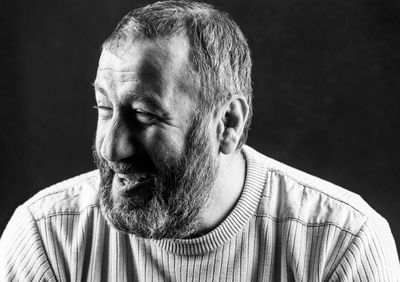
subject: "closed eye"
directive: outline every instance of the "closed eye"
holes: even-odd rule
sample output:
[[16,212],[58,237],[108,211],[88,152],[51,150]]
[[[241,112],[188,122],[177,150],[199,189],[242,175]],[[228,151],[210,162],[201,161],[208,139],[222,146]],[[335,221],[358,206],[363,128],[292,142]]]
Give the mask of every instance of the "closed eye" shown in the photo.
[[[160,118],[156,116],[156,115],[149,112],[137,109],[135,109],[134,112],[134,118],[136,122],[143,126],[147,126],[151,125],[160,120]],[[110,107],[100,105],[96,105],[92,107],[97,110],[100,118],[107,119],[112,118],[113,114],[113,109]]]
[[103,106],[98,106],[96,105],[92,107],[97,110],[99,115],[100,116],[105,119],[107,118],[111,118],[113,113],[113,109],[109,107]]
[[145,125],[149,125],[153,124],[159,120],[159,118],[155,115],[151,113],[145,111],[139,110],[135,110],[135,118],[140,124]]

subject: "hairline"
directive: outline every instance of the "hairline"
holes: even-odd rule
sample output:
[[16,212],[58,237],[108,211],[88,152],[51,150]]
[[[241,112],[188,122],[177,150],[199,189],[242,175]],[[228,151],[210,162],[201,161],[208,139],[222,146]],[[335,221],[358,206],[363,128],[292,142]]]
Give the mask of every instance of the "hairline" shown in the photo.
[[202,113],[202,110],[206,110],[202,106],[201,95],[199,95],[200,90],[201,91],[199,83],[196,83],[196,81],[200,81],[201,77],[200,73],[195,70],[192,59],[193,45],[191,41],[186,28],[180,31],[169,36],[163,36],[149,37],[141,33],[137,35],[128,42],[126,41],[116,47],[112,48],[108,41],[103,42],[101,46],[101,50],[104,51],[104,50],[120,58],[120,52],[129,52],[129,49],[131,46],[140,42],[147,42],[154,43],[158,44],[162,48],[166,49],[170,41],[180,36],[184,37],[188,44],[188,48],[189,48],[186,60],[180,71],[184,74],[184,79],[180,80],[184,82],[184,86],[180,83],[179,87],[183,86],[183,90],[189,93],[190,97],[197,103],[195,110],[196,114]]
[[[132,42],[139,40],[146,40],[167,41],[185,31],[189,46],[189,55],[186,76],[186,84],[192,94],[199,102],[196,111],[203,114],[212,113],[220,109],[233,98],[243,97],[249,106],[249,114],[245,121],[243,129],[238,146],[240,148],[246,141],[251,122],[252,112],[251,61],[249,48],[246,40],[238,25],[230,18],[228,14],[215,8],[211,5],[205,3],[191,2],[172,0],[173,1],[158,2],[132,11],[125,16],[120,22],[112,34],[107,38],[103,44],[103,48],[110,50],[128,46]],[[221,76],[221,69],[213,69],[215,62],[223,64],[218,66],[223,66],[230,63],[226,61],[226,57],[220,61],[214,57],[213,48],[210,55],[207,45],[209,41],[203,41],[203,37],[209,33],[203,28],[208,27],[208,23],[203,22],[202,18],[209,18],[203,15],[208,15],[214,17],[217,21],[222,20],[223,24],[227,24],[229,29],[232,28],[233,32],[233,36],[230,40],[238,40],[239,48],[234,48],[235,56],[241,56],[246,59],[240,67],[240,69],[232,65],[231,73],[227,72],[228,77]],[[168,31],[153,29],[151,25],[148,29],[142,30],[140,27],[129,30],[124,28],[131,24],[135,25],[135,19],[139,19],[137,24],[141,25],[141,17],[143,12],[150,14],[152,8],[157,14],[164,3],[167,5],[166,11],[171,13],[171,9],[178,9],[180,14],[180,19],[174,18],[180,23]],[[222,48],[227,48],[233,42],[229,40],[227,45]],[[210,70],[214,76],[214,71],[217,76],[210,78]],[[190,5],[194,4],[194,8],[185,6],[186,4]],[[226,79],[233,79],[230,81],[220,83]],[[222,37],[221,42],[226,41]],[[106,48],[107,45],[114,48]]]

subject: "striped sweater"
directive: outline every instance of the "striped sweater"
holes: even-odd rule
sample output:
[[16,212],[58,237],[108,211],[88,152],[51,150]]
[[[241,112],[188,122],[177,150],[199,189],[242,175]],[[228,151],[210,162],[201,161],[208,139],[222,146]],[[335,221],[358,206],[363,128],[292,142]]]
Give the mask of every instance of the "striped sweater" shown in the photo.
[[246,180],[240,199],[228,217],[210,233],[196,239],[168,240],[150,240],[119,232],[106,223],[100,211],[97,193],[99,182],[98,172],[94,171],[60,183],[40,192],[16,210],[1,238],[0,245],[0,281],[399,281],[400,274],[398,257],[394,240],[387,222],[363,201],[359,196],[332,184],[294,169],[264,156],[245,145],[244,150],[246,158]]

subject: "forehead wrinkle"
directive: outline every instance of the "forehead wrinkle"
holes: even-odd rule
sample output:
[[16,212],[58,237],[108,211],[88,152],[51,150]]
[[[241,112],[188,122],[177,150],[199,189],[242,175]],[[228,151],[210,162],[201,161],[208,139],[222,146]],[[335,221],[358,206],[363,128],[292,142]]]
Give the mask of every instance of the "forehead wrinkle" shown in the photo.
[[137,73],[133,71],[118,71],[107,68],[99,68],[97,72],[97,75],[102,78],[108,80],[113,80],[123,82],[130,82],[130,81],[134,82],[139,80]]
[[164,89],[166,85],[166,81],[168,81],[158,67],[153,65],[146,60],[145,62],[142,62],[137,71],[127,70],[116,70],[109,68],[99,68],[97,72],[97,76],[107,81],[111,84],[118,82],[131,82],[139,84],[144,85],[150,86],[151,89],[157,93],[161,93]]
[[[174,108],[175,103],[181,99],[180,95],[187,95],[192,85],[187,83],[186,77],[188,60],[187,39],[179,37],[167,41],[162,44],[158,41],[141,41],[131,45],[117,56],[113,52],[103,49],[97,72],[99,83],[104,85],[110,95],[118,97],[119,95],[128,101],[130,96],[134,99],[135,94],[147,99],[153,100],[162,106],[161,109],[170,115]],[[133,81],[137,81],[137,83],[129,83]]]
[[123,82],[117,87],[115,82],[116,81],[112,79],[107,81],[105,85],[105,89],[102,85],[101,81],[97,80],[94,81],[93,85],[95,92],[107,98],[112,98],[114,94],[109,93],[110,91],[116,93],[128,93],[125,97],[130,103],[135,102],[143,103],[148,106],[152,109],[165,115],[164,110],[167,108],[164,102],[164,105],[156,98],[160,95],[155,95],[154,91],[149,89],[145,87],[139,83],[127,83]]

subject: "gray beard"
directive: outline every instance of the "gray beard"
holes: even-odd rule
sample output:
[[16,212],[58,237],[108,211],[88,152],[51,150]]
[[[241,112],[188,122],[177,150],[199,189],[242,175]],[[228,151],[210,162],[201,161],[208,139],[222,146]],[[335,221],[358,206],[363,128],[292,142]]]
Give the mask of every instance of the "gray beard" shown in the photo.
[[99,169],[101,178],[99,194],[101,208],[104,216],[109,224],[122,231],[145,238],[159,239],[166,238],[186,238],[193,237],[199,229],[202,212],[208,205],[219,168],[218,162],[214,154],[206,128],[198,116],[193,123],[186,144],[184,156],[173,164],[168,164],[158,168],[158,172],[155,178],[155,186],[152,190],[152,196],[147,202],[143,199],[144,205],[139,207],[128,200],[124,201],[114,202],[111,194],[113,178],[115,173],[95,149],[93,153],[96,164]]

